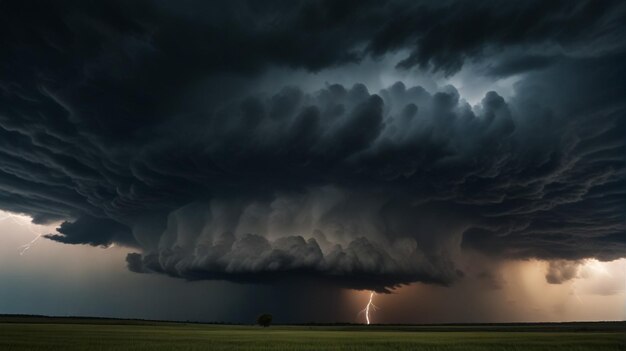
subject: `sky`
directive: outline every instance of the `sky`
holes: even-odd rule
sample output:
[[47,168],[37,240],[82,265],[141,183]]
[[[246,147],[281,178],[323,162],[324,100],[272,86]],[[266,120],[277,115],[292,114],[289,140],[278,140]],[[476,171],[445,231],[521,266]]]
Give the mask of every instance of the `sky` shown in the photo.
[[168,2],[156,1],[118,1],[0,2],[0,272],[0,313],[94,316],[249,323],[260,313],[271,312],[277,322],[364,322],[363,308],[374,291],[374,323],[414,323],[625,320],[626,308],[626,5],[618,1],[527,1],[512,3],[444,1],[289,1]]

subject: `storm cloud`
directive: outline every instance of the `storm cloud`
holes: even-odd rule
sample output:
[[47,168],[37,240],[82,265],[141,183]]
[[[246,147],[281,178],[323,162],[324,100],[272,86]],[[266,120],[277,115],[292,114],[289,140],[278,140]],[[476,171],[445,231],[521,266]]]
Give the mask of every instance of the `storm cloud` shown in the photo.
[[[393,2],[383,5],[366,2],[318,2],[199,4],[153,2],[123,3],[55,3],[3,2],[0,95],[0,209],[31,215],[37,223],[63,221],[57,232],[46,237],[66,244],[125,245],[138,251],[127,256],[129,270],[144,273],[160,273],[191,280],[214,279],[256,283],[315,280],[346,287],[382,291],[416,281],[447,285],[464,276],[454,262],[462,250],[475,250],[494,257],[576,260],[587,258],[610,260],[626,256],[626,161],[624,4],[616,2],[530,2],[503,8],[494,4]],[[473,106],[450,84],[431,90],[398,82],[377,92],[362,83],[349,86],[332,83],[313,89],[299,85],[258,87],[256,77],[275,66],[323,74],[324,69],[351,65],[403,51],[407,56],[390,69],[410,72],[415,68],[451,76],[470,63],[494,79],[523,74],[509,99],[492,90]]]
[[560,284],[566,281],[568,281],[577,277],[579,269],[581,262],[577,261],[571,261],[559,260],[557,261],[551,261],[549,264],[548,271],[546,275],[546,281],[550,284]]

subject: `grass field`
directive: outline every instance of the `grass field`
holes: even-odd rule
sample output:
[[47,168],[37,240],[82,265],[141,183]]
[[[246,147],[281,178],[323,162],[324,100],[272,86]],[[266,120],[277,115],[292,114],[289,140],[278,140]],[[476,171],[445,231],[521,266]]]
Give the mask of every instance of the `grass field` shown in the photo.
[[278,326],[263,328],[248,326],[229,326],[194,324],[160,323],[127,323],[67,322],[43,323],[0,322],[0,351],[37,350],[244,350],[517,350],[626,350],[626,337],[622,323],[605,328],[601,327],[590,328],[582,326],[568,328],[536,326],[531,328],[510,326],[506,327],[490,326],[441,327],[341,326],[336,327]]

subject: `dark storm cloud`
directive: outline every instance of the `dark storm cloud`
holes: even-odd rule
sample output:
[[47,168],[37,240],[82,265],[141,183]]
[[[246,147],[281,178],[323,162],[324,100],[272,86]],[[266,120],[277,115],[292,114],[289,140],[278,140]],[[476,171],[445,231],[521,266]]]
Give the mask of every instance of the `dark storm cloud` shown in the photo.
[[[493,2],[421,1],[392,1],[384,4],[374,1],[271,1],[260,4],[253,1],[205,2],[183,1],[178,2],[152,1],[118,2],[72,1],[48,3],[24,1],[20,2],[3,2],[3,43],[15,50],[5,50],[4,58],[21,80],[29,78],[41,84],[46,75],[65,73],[65,79],[82,79],[83,75],[99,80],[100,87],[112,87],[119,80],[124,80],[126,92],[138,100],[133,108],[146,108],[141,99],[150,98],[150,91],[138,92],[133,84],[150,85],[152,91],[167,90],[174,95],[177,88],[204,74],[240,72],[252,74],[272,64],[316,70],[361,60],[368,55],[379,56],[401,50],[408,51],[407,57],[397,64],[405,68],[419,66],[451,74],[459,70],[467,59],[479,59],[516,49],[536,57],[542,55],[582,57],[592,57],[623,51],[626,7],[621,1],[529,1],[503,5]],[[126,121],[132,127],[148,122],[144,120]],[[26,69],[34,63],[41,67],[37,72]],[[518,64],[518,69],[528,65]]]
[[380,54],[399,49],[410,49],[410,54],[397,65],[403,68],[417,67],[438,69],[449,75],[459,70],[467,59],[485,55],[494,56],[509,48],[520,48],[526,52],[561,54],[580,56],[592,56],[623,50],[625,39],[623,35],[625,10],[624,3],[605,1],[573,2],[551,1],[529,1],[503,5],[496,2],[470,2],[443,1],[435,3],[408,2],[397,7],[388,6],[387,20],[377,30],[372,41],[367,44],[369,52]]
[[503,59],[494,66],[488,68],[486,73],[491,76],[498,77],[505,77],[526,72],[545,68],[556,62],[558,58],[546,56],[537,56],[533,55],[527,56],[520,56],[516,55],[516,57],[512,57],[507,59]]
[[547,274],[546,275],[546,281],[550,284],[560,284],[566,281],[576,278],[578,274],[579,269],[581,262],[577,261],[555,260],[557,261],[550,261]]
[[[609,258],[625,257],[625,86],[623,4],[610,2],[531,2],[505,7],[494,4],[396,2],[384,4],[335,2],[202,4],[147,2],[119,3],[54,3],[2,2],[0,76],[0,209],[30,214],[36,222],[66,221],[50,239],[66,243],[98,245],[123,244],[140,251],[127,257],[129,268],[137,272],[156,272],[189,279],[223,279],[241,282],[317,279],[344,286],[382,291],[399,284],[418,281],[448,284],[463,275],[453,264],[459,247],[507,257],[556,259]],[[487,74],[498,76],[527,73],[509,102],[496,92],[488,92],[479,104],[471,107],[452,85],[433,92],[399,83],[376,93],[364,85],[331,85],[309,94],[297,85],[264,93],[250,90],[256,74],[274,65],[315,71],[403,50],[409,54],[399,67],[420,66],[453,74],[467,61],[482,62],[498,48],[511,51],[495,55]],[[525,49],[530,54],[517,58],[510,53]]]
[[64,222],[57,230],[59,234],[49,234],[45,237],[60,242],[70,244],[78,244],[87,243],[94,245],[107,246],[114,243],[118,243],[126,245],[137,245],[128,227],[110,219],[96,218],[86,216],[82,216],[73,222]]

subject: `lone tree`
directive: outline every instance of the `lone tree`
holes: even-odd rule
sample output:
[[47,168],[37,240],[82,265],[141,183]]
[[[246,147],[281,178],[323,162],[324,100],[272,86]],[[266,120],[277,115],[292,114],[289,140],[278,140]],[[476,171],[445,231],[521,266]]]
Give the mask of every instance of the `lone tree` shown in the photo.
[[257,323],[261,326],[265,327],[269,327],[271,325],[272,319],[272,315],[270,314],[261,314],[257,319]]

